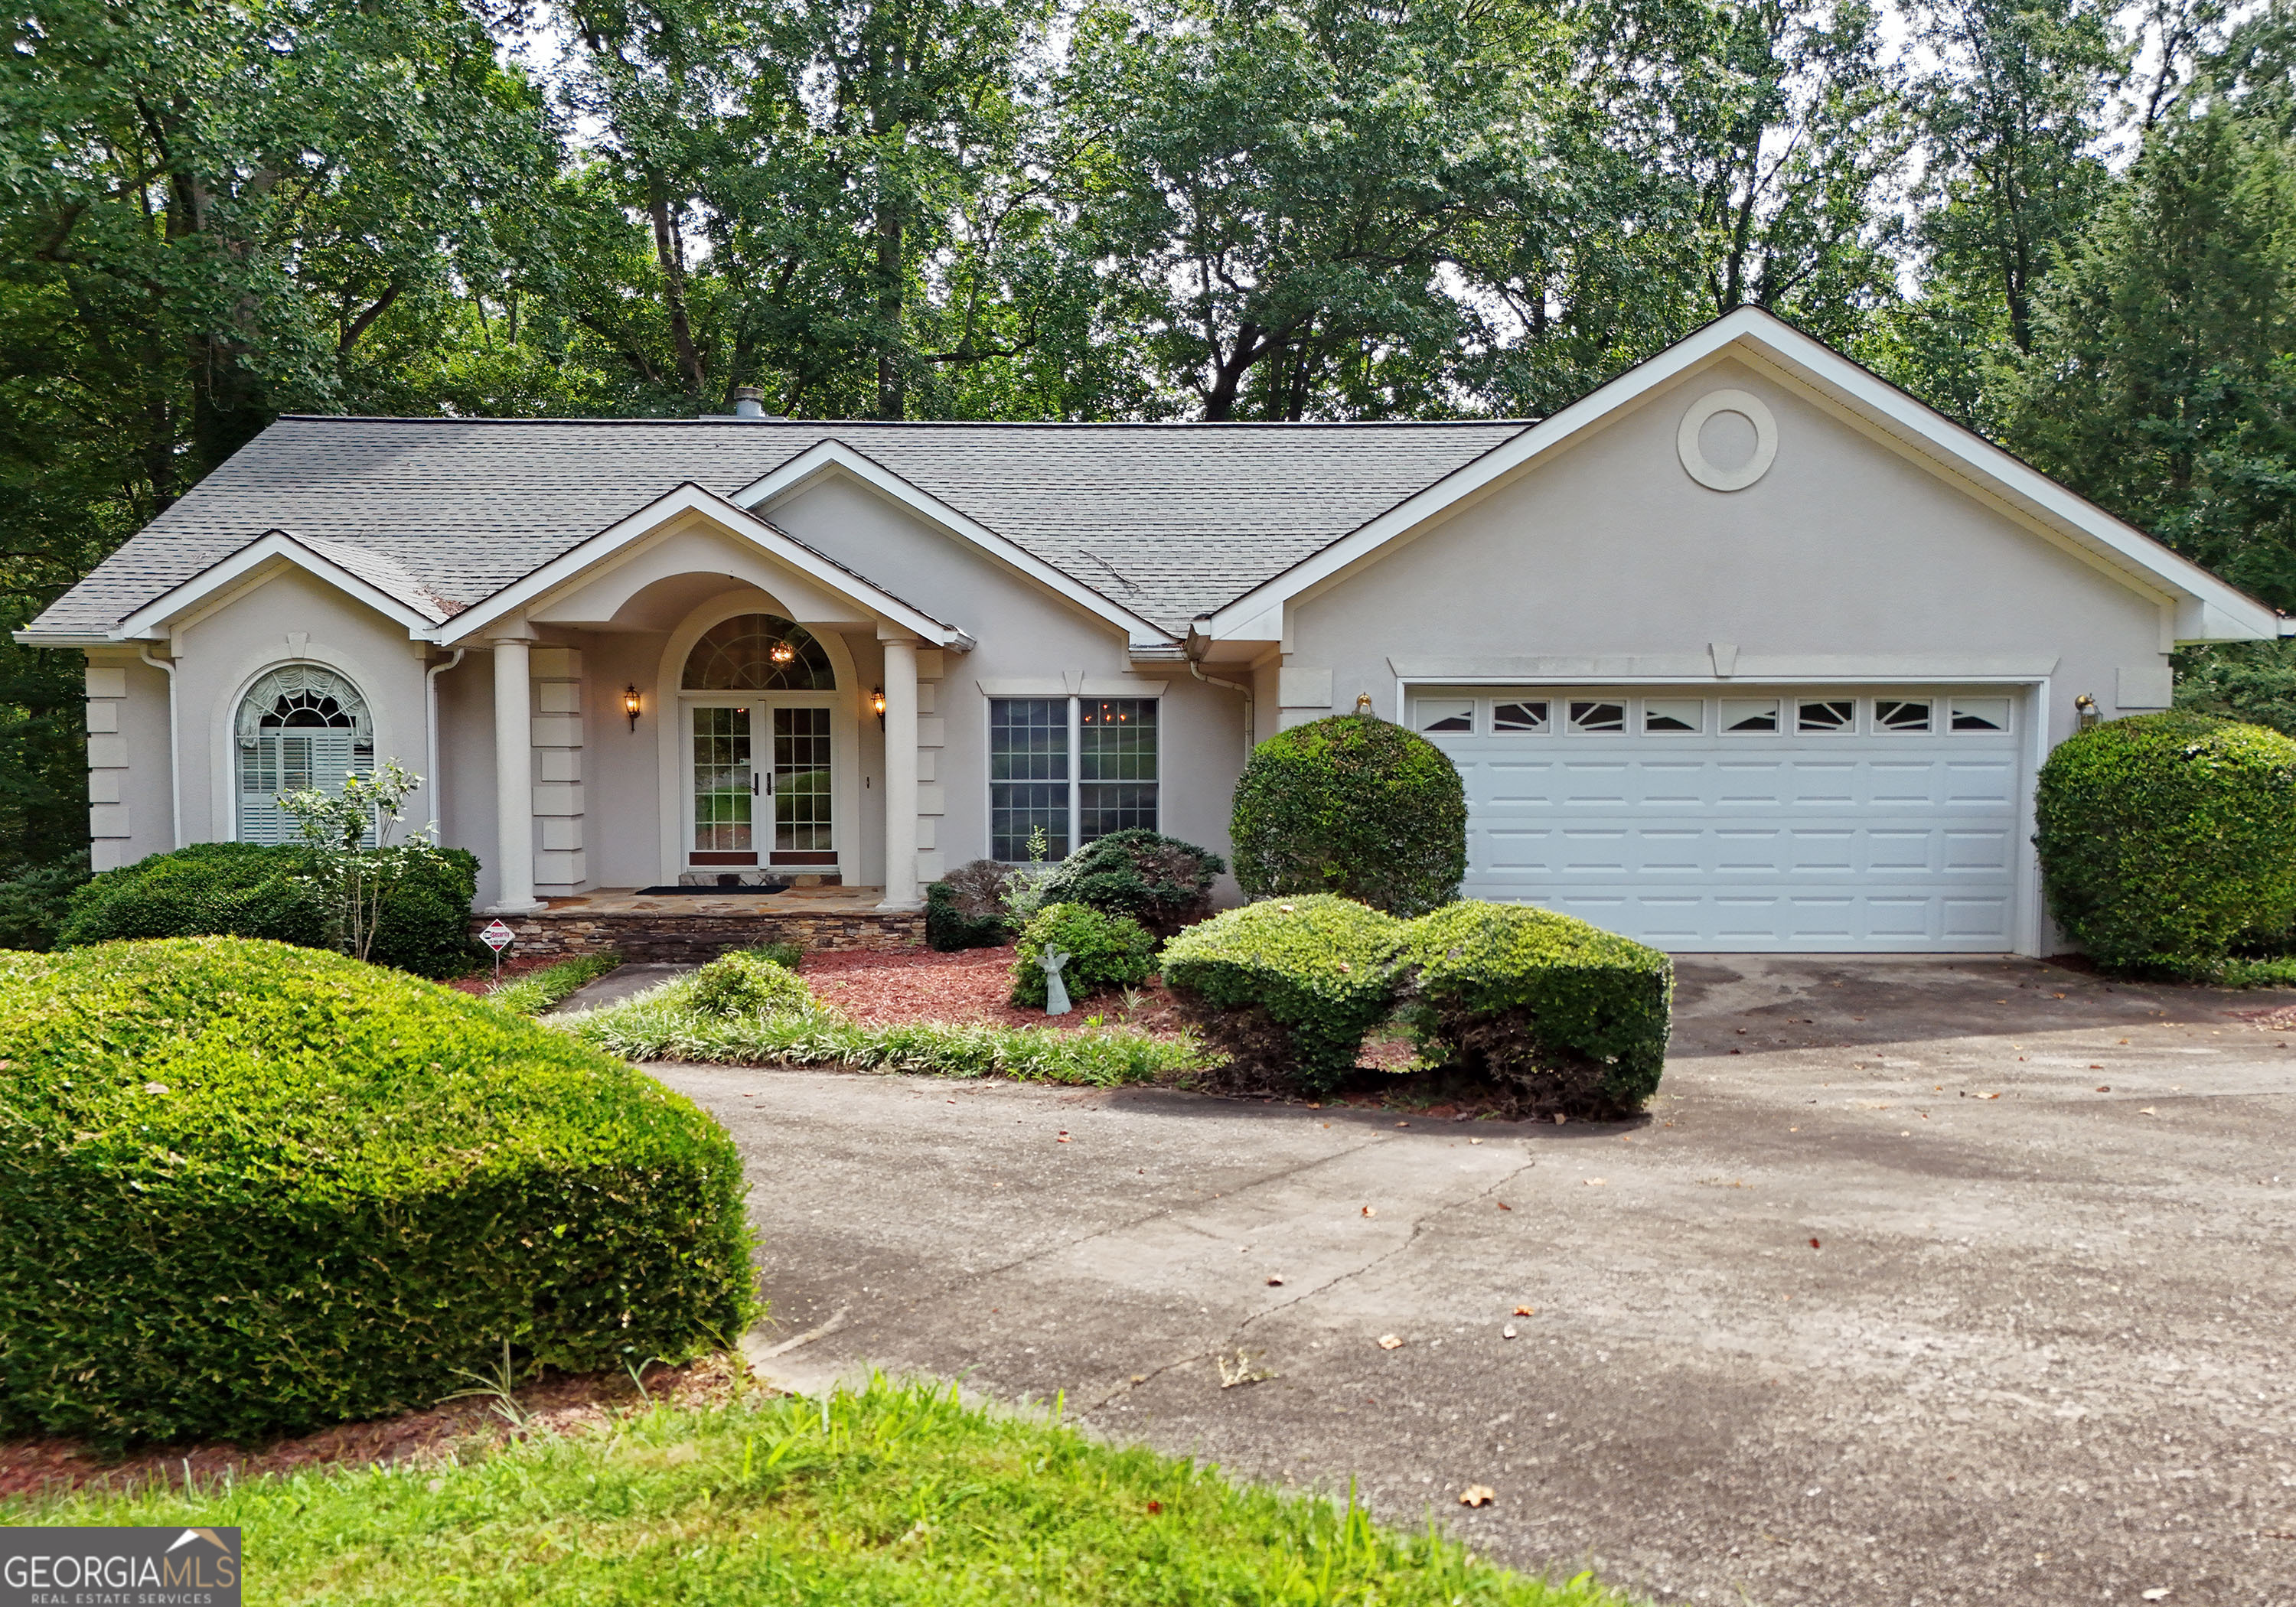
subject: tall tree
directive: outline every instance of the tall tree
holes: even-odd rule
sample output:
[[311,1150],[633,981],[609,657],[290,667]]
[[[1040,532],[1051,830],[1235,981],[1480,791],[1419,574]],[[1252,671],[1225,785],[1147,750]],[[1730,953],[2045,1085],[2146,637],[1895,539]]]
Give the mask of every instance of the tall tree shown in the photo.
[[2032,344],[2005,388],[2006,442],[2069,484],[2230,580],[2283,607],[2296,606],[2296,153],[2276,128],[2218,100],[2159,122],[2122,191],[2038,296]]

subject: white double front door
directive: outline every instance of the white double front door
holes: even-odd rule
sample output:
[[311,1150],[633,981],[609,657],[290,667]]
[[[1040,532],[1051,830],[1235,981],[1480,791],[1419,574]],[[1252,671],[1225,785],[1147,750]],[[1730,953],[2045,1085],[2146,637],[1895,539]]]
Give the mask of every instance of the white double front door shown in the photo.
[[685,701],[684,734],[688,863],[695,871],[773,868],[793,873],[834,871],[839,864],[832,697],[814,694],[760,693]]
[[1414,693],[1412,723],[1456,761],[1468,792],[1470,854],[1465,896],[1551,907],[1663,948],[1688,951],[2004,951],[2016,947],[2022,845],[2021,693],[1923,688],[1656,690],[1593,688]]

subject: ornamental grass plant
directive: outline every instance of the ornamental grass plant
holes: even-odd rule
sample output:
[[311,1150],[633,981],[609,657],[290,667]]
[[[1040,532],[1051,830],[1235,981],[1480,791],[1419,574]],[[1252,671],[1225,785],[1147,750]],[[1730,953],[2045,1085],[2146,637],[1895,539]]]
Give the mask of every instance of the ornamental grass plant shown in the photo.
[[324,951],[258,940],[201,937],[0,957],[0,1430],[79,1435],[104,1444],[193,1437],[246,1439],[430,1405],[509,1349],[513,1366],[590,1371],[694,1355],[747,1325],[755,1309],[740,1158],[717,1122],[643,1073],[569,1037],[436,985]]

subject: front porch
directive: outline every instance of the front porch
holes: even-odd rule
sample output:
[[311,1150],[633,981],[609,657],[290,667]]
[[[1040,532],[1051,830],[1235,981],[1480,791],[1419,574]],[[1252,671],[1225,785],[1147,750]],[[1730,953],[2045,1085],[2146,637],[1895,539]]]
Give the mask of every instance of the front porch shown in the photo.
[[[635,963],[700,963],[730,949],[787,941],[808,950],[895,949],[922,946],[925,925],[922,909],[882,910],[882,888],[822,886],[793,888],[781,894],[648,895],[634,889],[607,889],[549,899],[543,909],[500,917],[516,936],[505,957],[558,959],[612,951]],[[494,918],[480,914],[472,921],[474,934]]]

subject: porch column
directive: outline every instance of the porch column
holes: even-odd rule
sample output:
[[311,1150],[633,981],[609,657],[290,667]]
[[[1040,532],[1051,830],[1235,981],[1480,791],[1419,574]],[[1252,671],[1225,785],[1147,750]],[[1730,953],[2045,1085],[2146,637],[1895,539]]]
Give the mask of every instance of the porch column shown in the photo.
[[881,909],[914,909],[918,904],[916,871],[919,805],[917,646],[914,638],[880,627],[883,652],[884,738],[886,768],[885,805],[886,883]]
[[520,914],[543,907],[534,894],[534,851],[531,717],[529,680],[529,637],[504,635],[493,638],[497,819],[496,862],[500,896],[491,914]]

